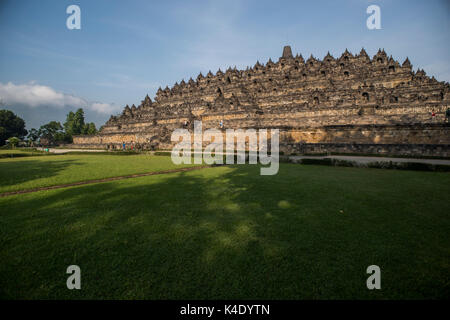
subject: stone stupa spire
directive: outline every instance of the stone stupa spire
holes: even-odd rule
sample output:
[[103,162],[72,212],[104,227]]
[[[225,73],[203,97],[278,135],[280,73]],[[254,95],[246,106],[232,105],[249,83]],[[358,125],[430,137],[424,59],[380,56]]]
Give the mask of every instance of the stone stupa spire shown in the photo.
[[291,47],[288,45],[286,46],[284,46],[283,51],[282,58],[287,59],[293,58]]

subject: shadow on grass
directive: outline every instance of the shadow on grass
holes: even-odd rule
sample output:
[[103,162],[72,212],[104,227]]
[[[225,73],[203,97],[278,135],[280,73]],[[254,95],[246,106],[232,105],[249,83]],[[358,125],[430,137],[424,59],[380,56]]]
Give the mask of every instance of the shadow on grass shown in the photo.
[[1,161],[0,162],[0,188],[3,187],[18,185],[42,178],[49,178],[55,176],[60,172],[66,169],[70,166],[82,164],[80,161],[74,160],[44,161],[46,160],[38,159],[40,160]]
[[[2,296],[7,298],[174,299],[304,299],[399,298],[442,297],[446,291],[446,276],[445,254],[449,249],[446,231],[449,225],[439,220],[443,203],[437,202],[420,207],[421,198],[403,199],[391,191],[406,184],[409,175],[404,173],[386,174],[371,170],[291,165],[284,165],[278,176],[260,176],[256,166],[221,167],[192,172],[142,178],[5,198],[0,203],[0,259],[0,285]],[[372,264],[381,265],[383,272],[383,291],[369,291],[366,287],[366,267]],[[82,272],[82,291],[67,290],[65,269],[72,264],[80,265]],[[410,211],[417,206],[428,210],[427,217]],[[426,186],[417,192],[426,197],[432,192]],[[419,180],[428,178],[421,173],[414,173]],[[352,194],[356,185],[361,193]]]

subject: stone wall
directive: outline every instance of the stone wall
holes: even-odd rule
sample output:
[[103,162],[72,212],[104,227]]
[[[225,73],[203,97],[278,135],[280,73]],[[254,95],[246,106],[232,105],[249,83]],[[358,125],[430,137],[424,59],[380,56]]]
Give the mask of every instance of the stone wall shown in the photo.
[[450,144],[442,145],[444,144],[359,144],[337,143],[317,143],[315,144],[288,144],[281,146],[280,150],[283,154],[288,155],[320,154],[321,155],[330,153],[370,155],[377,155],[404,156],[411,156],[450,157]]
[[[348,153],[376,153],[402,155],[450,156],[449,150],[450,142],[450,124],[416,124],[414,125],[357,125],[329,126],[318,128],[304,128],[292,129],[280,128],[280,149],[284,154],[321,153],[331,152]],[[130,133],[121,135],[115,134],[87,136],[78,136],[74,138],[74,147],[95,148],[108,148],[121,149],[124,141],[130,148],[131,142],[143,149],[171,149],[175,143],[171,142],[160,144],[158,148],[152,146],[147,142],[153,134]],[[224,129],[223,131],[223,142],[226,141]],[[204,146],[210,142],[205,141]]]

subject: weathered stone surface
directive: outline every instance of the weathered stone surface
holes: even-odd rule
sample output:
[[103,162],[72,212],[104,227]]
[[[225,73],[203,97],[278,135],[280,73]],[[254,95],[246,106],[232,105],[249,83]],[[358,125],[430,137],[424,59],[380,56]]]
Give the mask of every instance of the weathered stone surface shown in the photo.
[[[214,76],[210,71],[205,77],[200,73],[196,80],[182,81],[171,88],[159,89],[153,102],[147,94],[139,106],[126,106],[121,114],[110,118],[98,135],[73,137],[76,146],[121,148],[122,142],[139,144],[141,148],[171,148],[170,135],[174,129],[184,127],[192,130],[194,120],[202,120],[204,129],[219,128],[219,122],[223,121],[224,128],[279,128],[281,132],[281,149],[292,149],[291,145],[319,143],[322,149],[324,144],[376,144],[405,145],[401,150],[408,150],[407,145],[441,145],[439,154],[448,153],[450,142],[450,132],[445,115],[450,106],[450,84],[426,76],[423,70],[413,71],[408,58],[401,64],[381,50],[371,59],[363,49],[356,56],[346,50],[338,59],[328,53],[322,61],[311,56],[305,62],[301,55],[293,56],[290,47],[286,46],[279,60],[275,63],[270,60],[264,65],[258,62],[251,68],[240,70],[228,68],[224,73],[220,69]],[[414,151],[420,152],[420,147],[414,147]]]

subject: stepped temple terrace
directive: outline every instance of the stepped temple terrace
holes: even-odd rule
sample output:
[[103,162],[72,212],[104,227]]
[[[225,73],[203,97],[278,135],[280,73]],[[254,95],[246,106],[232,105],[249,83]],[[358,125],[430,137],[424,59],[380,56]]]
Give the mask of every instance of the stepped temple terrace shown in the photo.
[[450,134],[448,119],[450,111],[450,87],[448,82],[440,82],[433,77],[427,76],[423,70],[414,71],[408,58],[401,64],[380,49],[371,59],[363,48],[356,56],[346,50],[338,59],[328,53],[322,60],[311,56],[305,60],[301,55],[293,55],[290,47],[286,46],[277,62],[270,60],[264,64],[257,62],[253,67],[242,70],[231,68],[204,75],[200,73],[197,77],[157,91],[154,101],[147,95],[139,106],[126,106],[120,115],[112,116],[95,136],[74,136],[74,147],[119,149],[125,143],[144,150],[170,150],[174,143],[170,139],[173,130],[184,127],[192,131],[194,121],[202,121],[203,129],[214,128],[224,131],[229,128],[236,129],[280,129],[280,151],[286,154],[319,153],[333,152],[346,153],[373,153],[403,155],[450,156]]

